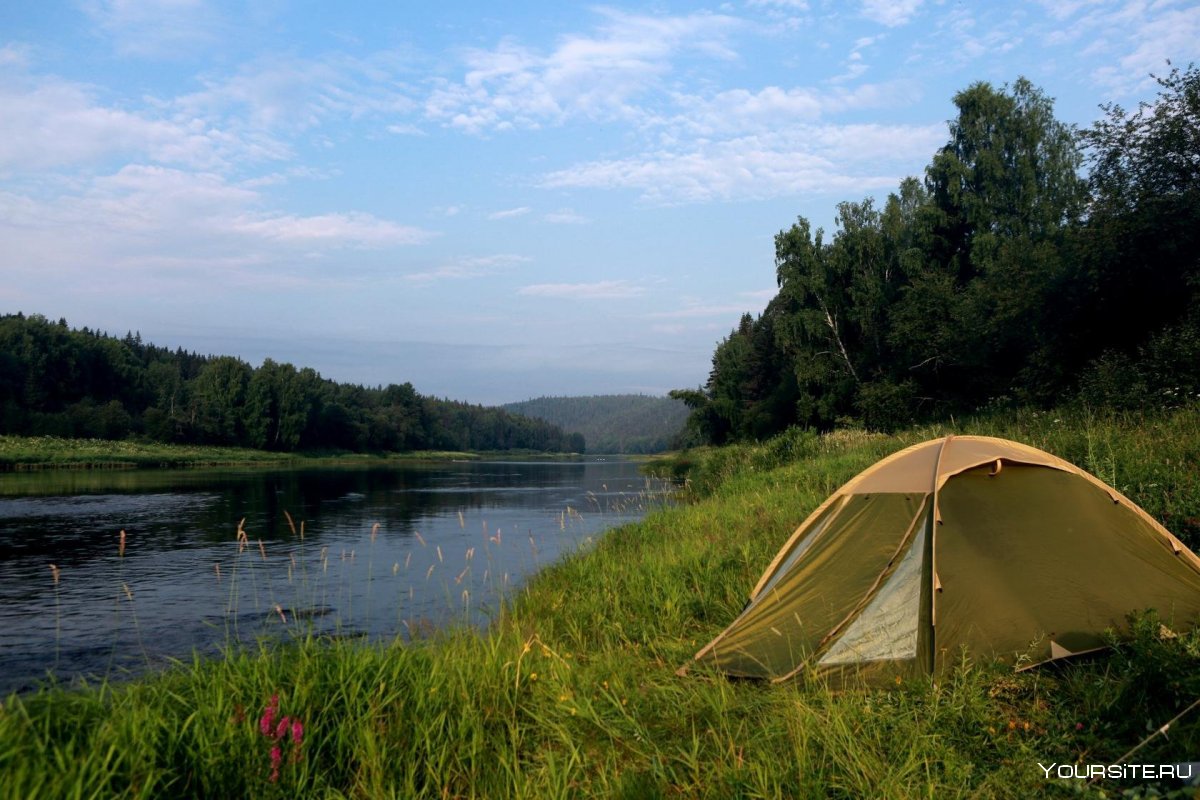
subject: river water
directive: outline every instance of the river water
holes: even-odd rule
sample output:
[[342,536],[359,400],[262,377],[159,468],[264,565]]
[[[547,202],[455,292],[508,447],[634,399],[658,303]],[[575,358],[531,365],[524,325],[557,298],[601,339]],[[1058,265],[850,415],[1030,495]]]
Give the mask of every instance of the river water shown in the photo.
[[667,487],[640,474],[634,461],[590,459],[581,461],[489,461],[422,463],[372,468],[206,470],[0,474],[0,694],[27,689],[51,673],[63,679],[123,676],[199,653],[212,655],[229,644],[301,632],[380,639],[409,638],[453,622],[482,626],[493,618],[501,599],[538,569],[591,542],[608,527],[635,520],[666,501]]

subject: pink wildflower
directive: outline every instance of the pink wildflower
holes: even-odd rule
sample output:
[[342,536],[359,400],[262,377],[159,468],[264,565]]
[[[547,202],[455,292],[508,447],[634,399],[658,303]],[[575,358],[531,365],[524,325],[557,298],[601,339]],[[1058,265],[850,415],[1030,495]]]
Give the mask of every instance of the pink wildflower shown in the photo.
[[265,736],[270,736],[274,722],[274,718],[278,708],[278,694],[272,696],[270,702],[264,711],[260,721],[260,731]]
[[286,734],[289,730],[291,725],[291,720],[289,716],[285,716],[279,720],[274,732],[273,737],[276,741],[280,741]]
[[282,762],[282,752],[279,745],[274,745],[270,752],[270,756],[272,767],[272,771],[269,779],[273,783],[278,780],[280,772],[280,766]]
[[294,720],[292,728],[292,740],[291,763],[298,763],[301,758],[301,752],[303,737],[303,727],[299,720]]

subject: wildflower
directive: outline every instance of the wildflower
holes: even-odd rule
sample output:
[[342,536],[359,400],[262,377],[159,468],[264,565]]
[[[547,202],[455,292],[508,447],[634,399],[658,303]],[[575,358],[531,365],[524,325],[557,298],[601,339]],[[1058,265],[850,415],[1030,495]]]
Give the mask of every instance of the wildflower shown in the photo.
[[277,744],[271,748],[270,754],[270,758],[272,766],[272,770],[270,776],[270,781],[273,783],[278,781],[282,759],[282,752],[280,746]]
[[1077,722],[1075,726],[1075,730],[1078,731],[1082,730],[1084,728],[1084,724],[1081,722]]
[[259,729],[262,735],[271,740],[271,747],[269,754],[271,769],[269,780],[273,783],[278,781],[283,760],[283,741],[290,736],[292,742],[290,762],[295,763],[300,760],[304,731],[303,725],[300,720],[287,715],[276,719],[279,709],[278,694],[272,696],[259,721]]
[[285,715],[277,724],[273,737],[277,741],[282,739],[290,730],[291,726],[291,718]]
[[264,711],[260,721],[260,732],[265,736],[271,736],[274,723],[274,719],[278,709],[278,694],[272,696],[268,705]]
[[538,673],[533,671],[530,675],[530,680],[536,682],[538,678]]

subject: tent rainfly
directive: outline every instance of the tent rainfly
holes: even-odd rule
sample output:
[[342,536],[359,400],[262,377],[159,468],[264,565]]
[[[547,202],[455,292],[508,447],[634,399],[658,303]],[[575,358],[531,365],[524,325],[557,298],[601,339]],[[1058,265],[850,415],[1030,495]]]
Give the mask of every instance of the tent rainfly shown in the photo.
[[1066,461],[1026,445],[991,437],[950,436],[912,446],[876,463],[839,489],[804,521],[773,559],[741,614],[694,658],[730,675],[785,681],[806,674],[876,682],[894,677],[935,674],[956,661],[964,647],[971,657],[1008,659],[1020,668],[1104,647],[1104,630],[1124,628],[1130,611],[1153,608],[1170,624],[1187,628],[1200,614],[1200,559],[1146,512],[1102,481]]

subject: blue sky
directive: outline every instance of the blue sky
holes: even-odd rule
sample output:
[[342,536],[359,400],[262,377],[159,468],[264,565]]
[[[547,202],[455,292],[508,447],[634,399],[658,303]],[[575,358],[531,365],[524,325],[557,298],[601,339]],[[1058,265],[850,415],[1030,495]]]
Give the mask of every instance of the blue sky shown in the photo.
[[1111,100],[1132,107],[1155,94],[1149,73],[1200,58],[1200,6],[1194,3],[1087,0],[1011,3],[758,0],[706,4],[423,3],[213,2],[206,0],[43,0],[0,4],[0,311],[38,313],[118,334],[133,329],[159,345],[313,366],[326,377],[370,385],[410,381],[421,393],[491,404],[549,394],[660,393],[705,382],[714,346],[746,311],[759,313],[774,293],[773,236],[801,215],[829,229],[839,200],[882,199],[907,175],[919,175],[945,137],[954,93],[981,79],[1000,86],[1024,74],[1054,99],[1060,120],[1087,126]]

